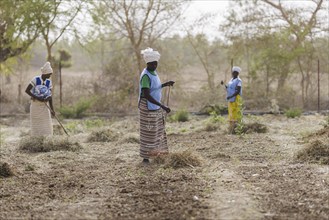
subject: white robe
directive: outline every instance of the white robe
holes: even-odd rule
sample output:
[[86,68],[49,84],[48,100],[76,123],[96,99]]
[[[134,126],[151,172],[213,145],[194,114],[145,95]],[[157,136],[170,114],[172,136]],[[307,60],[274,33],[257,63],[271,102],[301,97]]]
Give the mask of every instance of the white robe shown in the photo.
[[44,102],[35,101],[31,100],[30,111],[31,131],[31,136],[52,136],[53,134],[53,128],[50,110],[49,110]]

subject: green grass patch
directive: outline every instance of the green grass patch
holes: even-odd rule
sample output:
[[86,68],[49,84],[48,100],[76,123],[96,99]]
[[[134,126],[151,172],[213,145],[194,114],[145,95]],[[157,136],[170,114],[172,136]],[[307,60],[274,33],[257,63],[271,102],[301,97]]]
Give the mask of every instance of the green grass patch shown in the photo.
[[181,110],[177,111],[173,116],[172,114],[169,118],[169,121],[174,122],[187,122],[189,119],[189,113],[185,110]]
[[218,114],[216,115],[221,115],[228,114],[228,108],[227,106],[215,104],[216,105],[207,105],[203,107],[200,111],[200,113],[210,115],[214,113]]
[[297,108],[293,108],[286,110],[285,113],[284,113],[287,118],[293,118],[300,117],[302,113],[302,110]]
[[103,124],[105,124],[103,120],[99,119],[96,119],[92,120],[86,120],[85,119],[84,124],[87,129],[98,127],[101,127],[105,125]]
[[65,106],[59,109],[60,114],[65,118],[81,118],[85,116],[85,112],[91,107],[94,101],[93,99],[80,99],[78,102],[73,105],[69,106]]
[[216,113],[215,111],[210,113],[210,117],[206,120],[205,125],[205,131],[215,131],[220,129],[220,127],[225,121],[224,117],[221,116],[217,114],[217,111]]

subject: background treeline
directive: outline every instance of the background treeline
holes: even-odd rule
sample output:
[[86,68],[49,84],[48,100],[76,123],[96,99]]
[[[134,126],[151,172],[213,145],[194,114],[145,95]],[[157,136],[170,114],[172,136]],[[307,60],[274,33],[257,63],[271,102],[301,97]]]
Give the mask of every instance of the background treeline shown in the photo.
[[[145,65],[139,50],[151,46],[161,52],[159,72],[163,81],[172,79],[177,82],[170,95],[170,104],[173,108],[197,111],[208,105],[225,105],[225,91],[219,84],[220,80],[228,81],[230,77],[230,69],[232,65],[242,66],[243,94],[246,108],[256,110],[271,110],[278,107],[282,110],[297,108],[308,110],[317,110],[318,83],[317,73],[320,68],[320,109],[329,110],[329,53],[328,2],[320,0],[308,1],[306,6],[277,1],[264,0],[252,1],[231,1],[226,14],[199,14],[191,24],[184,17],[184,13],[189,9],[190,1],[112,1],[108,0],[88,1],[69,1],[65,0],[39,1],[30,0],[22,1],[2,0],[1,4],[0,41],[1,104],[1,113],[28,111],[28,97],[22,94],[30,79],[39,73],[39,69],[46,60],[51,61],[55,71],[53,76],[55,105],[64,113],[68,114],[78,108],[98,113],[119,112],[123,113],[136,112],[139,74]],[[208,26],[214,26],[213,34],[203,31]],[[214,24],[219,16],[222,16],[221,22]],[[61,96],[59,86],[62,81]],[[164,91],[165,99],[168,94]]]

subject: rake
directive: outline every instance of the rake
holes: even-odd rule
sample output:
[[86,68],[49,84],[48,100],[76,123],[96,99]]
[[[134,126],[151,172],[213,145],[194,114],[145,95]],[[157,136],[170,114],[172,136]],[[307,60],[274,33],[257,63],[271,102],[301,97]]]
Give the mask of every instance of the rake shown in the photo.
[[64,131],[67,136],[69,136],[69,135],[60,121],[53,110],[47,105],[48,104],[44,102],[44,103],[46,106],[51,112],[58,122]]

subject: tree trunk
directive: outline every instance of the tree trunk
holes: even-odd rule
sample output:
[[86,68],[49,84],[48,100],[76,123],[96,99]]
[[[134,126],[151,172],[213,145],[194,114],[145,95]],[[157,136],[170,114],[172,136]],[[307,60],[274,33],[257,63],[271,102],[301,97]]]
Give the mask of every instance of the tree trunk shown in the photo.
[[305,89],[305,77],[303,73],[302,74],[301,73],[302,77],[300,84],[301,84],[302,96],[302,105],[304,109],[305,106],[305,91],[304,93]]
[[281,68],[281,72],[279,78],[277,88],[277,94],[280,94],[281,87],[282,89],[285,85],[286,79],[288,78],[289,68],[289,64],[287,64]]

